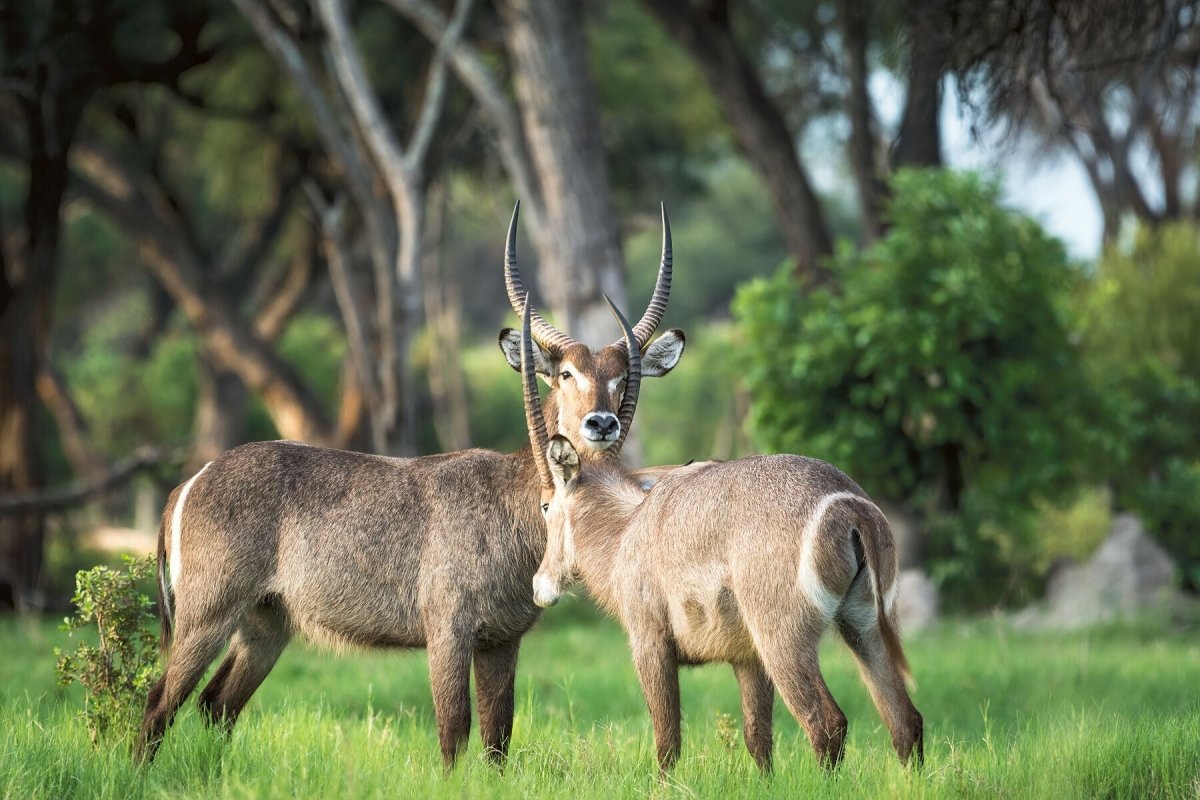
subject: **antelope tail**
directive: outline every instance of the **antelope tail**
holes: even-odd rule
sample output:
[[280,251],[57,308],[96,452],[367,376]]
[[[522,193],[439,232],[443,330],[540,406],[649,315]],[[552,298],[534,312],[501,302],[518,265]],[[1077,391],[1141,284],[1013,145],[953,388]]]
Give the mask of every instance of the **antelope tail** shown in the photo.
[[[865,527],[871,527],[861,538],[866,564],[871,576],[881,636],[889,657],[911,687],[915,683],[898,634],[892,623],[885,607],[885,595],[880,569],[884,556],[881,545],[890,535],[887,523],[881,512],[876,511],[869,516],[869,521]],[[891,572],[895,581],[895,568]]]

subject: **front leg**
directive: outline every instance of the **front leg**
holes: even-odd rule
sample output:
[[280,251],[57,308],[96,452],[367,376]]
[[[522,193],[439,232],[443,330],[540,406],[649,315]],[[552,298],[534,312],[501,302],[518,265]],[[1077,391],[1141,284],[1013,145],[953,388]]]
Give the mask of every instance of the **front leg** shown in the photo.
[[443,629],[428,637],[427,644],[431,686],[444,770],[450,772],[459,754],[466,748],[471,720],[469,685],[471,654],[471,639],[448,629]]
[[673,641],[661,636],[631,636],[631,645],[635,666],[651,716],[653,723],[660,774],[664,774],[676,763],[681,751],[679,682],[677,653]]
[[761,663],[756,660],[749,663],[736,663],[732,664],[741,692],[741,705],[743,716],[744,739],[748,750],[762,772],[770,774],[772,767],[774,686]]
[[519,648],[519,639],[490,649],[476,651],[474,657],[477,703],[479,712],[481,737],[489,759],[497,765],[502,765],[507,755],[513,726],[515,679]]

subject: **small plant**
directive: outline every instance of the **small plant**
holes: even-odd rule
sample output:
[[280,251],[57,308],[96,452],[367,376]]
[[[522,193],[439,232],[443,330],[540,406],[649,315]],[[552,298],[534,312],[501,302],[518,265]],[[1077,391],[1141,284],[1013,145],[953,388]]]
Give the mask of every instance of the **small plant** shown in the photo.
[[739,749],[739,730],[731,715],[727,713],[718,713],[716,716],[716,733],[717,737],[727,752],[733,752]]
[[85,689],[84,707],[80,715],[87,726],[93,745],[112,735],[127,736],[132,732],[139,710],[144,703],[158,665],[157,640],[146,624],[154,619],[151,599],[137,589],[137,582],[155,574],[153,557],[136,558],[124,556],[125,568],[115,570],[103,565],[77,572],[74,602],[78,610],[74,616],[65,619],[60,628],[71,633],[96,628],[98,645],[82,640],[72,654],[55,647],[57,682],[64,687],[77,680]]

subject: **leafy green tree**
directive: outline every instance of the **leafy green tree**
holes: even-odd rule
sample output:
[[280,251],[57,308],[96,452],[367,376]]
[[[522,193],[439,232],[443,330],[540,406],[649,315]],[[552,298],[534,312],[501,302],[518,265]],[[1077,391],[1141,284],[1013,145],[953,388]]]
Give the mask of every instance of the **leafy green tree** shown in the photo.
[[1084,344],[1092,380],[1104,389],[1121,443],[1107,479],[1113,486],[1116,505],[1138,511],[1150,529],[1183,565],[1185,584],[1196,590],[1200,584],[1200,497],[1200,283],[1197,279],[1197,266],[1200,262],[1200,232],[1186,222],[1138,230],[1126,246],[1110,248],[1100,261],[1095,281],[1089,287],[1084,305]]
[[[595,81],[598,103],[604,114],[602,135],[616,205],[624,212],[645,213],[659,200],[666,200],[670,211],[677,211],[681,199],[700,193],[712,177],[709,165],[730,149],[729,135],[713,96],[708,92],[694,63],[673,39],[657,25],[634,0],[619,0],[590,8],[591,24],[587,28],[589,65]],[[656,219],[648,226],[657,232]],[[654,63],[652,74],[644,67]]]
[[[1079,474],[1079,456],[1091,442],[1086,425],[1096,405],[1071,336],[1067,303],[1076,277],[1062,245],[1033,221],[1000,205],[998,185],[972,173],[901,171],[893,181],[888,234],[861,253],[842,248],[830,265],[843,289],[800,293],[787,272],[745,286],[734,306],[745,333],[754,431],[770,450],[800,452],[837,463],[877,496],[921,503],[932,515],[952,515],[928,546],[937,573],[997,590],[1014,580],[1011,561],[1027,557],[1029,533],[1021,525],[1032,498],[1059,490]],[[992,526],[979,537],[984,520]]]

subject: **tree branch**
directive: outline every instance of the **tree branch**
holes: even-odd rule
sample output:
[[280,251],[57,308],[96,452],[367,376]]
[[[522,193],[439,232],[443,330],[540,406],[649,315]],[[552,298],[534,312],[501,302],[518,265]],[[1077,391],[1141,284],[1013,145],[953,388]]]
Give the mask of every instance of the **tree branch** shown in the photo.
[[[500,157],[522,203],[522,212],[533,230],[540,229],[544,216],[542,195],[535,174],[517,109],[476,48],[461,38],[446,49],[450,65],[476,101],[497,138]],[[426,0],[383,0],[411,22],[432,43],[446,40],[450,23],[434,5]]]
[[75,188],[115,221],[139,244],[146,264],[171,295],[197,332],[203,336],[210,351],[251,389],[260,395],[281,436],[313,442],[327,442],[331,431],[319,402],[286,362],[232,314],[232,304],[222,296],[218,288],[204,282],[201,266],[174,224],[174,211],[162,205],[149,178],[131,173],[98,147],[82,143],[76,147]]
[[313,269],[311,254],[307,252],[300,252],[290,259],[286,268],[278,279],[270,284],[270,288],[256,293],[262,300],[254,305],[258,308],[251,326],[255,335],[265,342],[273,342],[278,339],[288,322],[298,309],[301,300],[311,281]]
[[458,0],[450,23],[443,37],[438,40],[422,105],[411,139],[406,164],[410,173],[418,175],[422,173],[427,154],[443,110],[446,90],[446,76],[448,55],[459,45],[471,10],[473,0]]
[[177,448],[147,447],[137,449],[132,456],[114,465],[101,477],[75,483],[66,487],[43,491],[9,495],[0,499],[0,516],[31,512],[45,513],[78,506],[98,495],[113,491],[127,483],[140,472],[162,464],[182,460],[182,454]]
[[[340,86],[352,112],[353,119],[375,162],[390,186],[401,187],[409,182],[405,169],[403,149],[394,136],[380,108],[377,96],[370,85],[348,25],[342,0],[313,0],[327,34],[326,51],[332,64]],[[394,202],[403,200],[394,196]]]
[[309,108],[324,146],[337,163],[357,201],[366,215],[375,202],[370,189],[371,181],[370,171],[361,153],[351,144],[354,140],[340,125],[338,118],[308,67],[297,45],[273,19],[268,10],[257,0],[232,0],[254,29],[266,48],[284,69]]
[[[367,399],[367,407],[376,408],[374,400],[377,394],[372,372],[368,363],[369,356],[367,326],[360,310],[366,306],[359,297],[349,270],[344,239],[344,199],[339,197],[331,203],[325,200],[319,187],[310,181],[304,185],[321,233],[320,241],[347,339],[347,357],[362,396]],[[372,449],[381,453],[386,445],[378,425],[371,424]]]
[[43,404],[50,412],[59,430],[59,437],[64,452],[76,475],[87,477],[96,476],[102,469],[101,459],[88,445],[88,426],[60,374],[50,364],[43,364],[38,374],[36,384],[37,393]]

